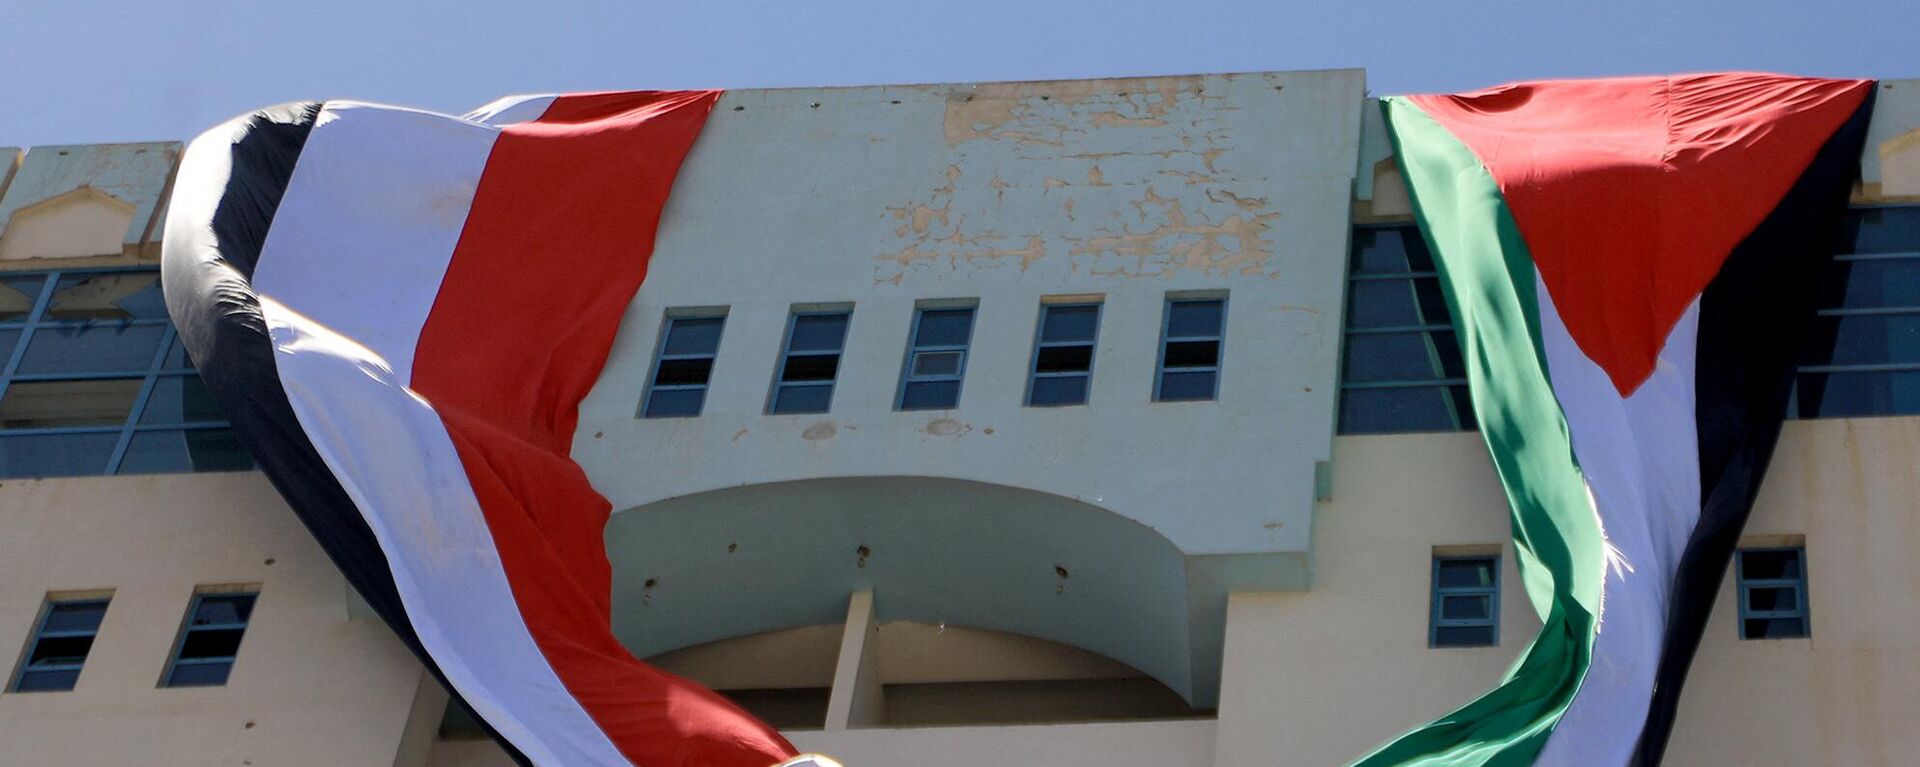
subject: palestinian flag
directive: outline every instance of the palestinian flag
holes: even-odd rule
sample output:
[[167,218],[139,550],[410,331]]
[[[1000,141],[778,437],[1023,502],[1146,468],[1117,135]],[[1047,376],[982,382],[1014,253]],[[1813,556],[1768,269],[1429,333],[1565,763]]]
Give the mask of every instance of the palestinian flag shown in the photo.
[[602,370],[622,315],[645,276],[664,202],[719,93],[704,90],[508,98],[463,118],[339,100],[289,104],[240,117],[199,136],[186,152],[172,194],[163,262],[164,289],[179,334],[246,448],[359,593],[520,762],[533,764],[766,767],[795,756],[786,739],[712,692],[654,669],[632,657],[610,630],[610,568],[601,534],[610,510],[569,456],[579,404]]
[[1382,105],[1422,233],[1433,251],[1464,354],[1476,415],[1510,502],[1521,577],[1545,627],[1501,686],[1476,701],[1362,759],[1363,765],[1654,765],[1665,748],[1688,665],[1767,465],[1787,407],[1795,348],[1814,312],[1814,292],[1857,170],[1872,94],[1870,81],[1801,79],[1759,73],[1523,83],[1462,95],[1389,98]]

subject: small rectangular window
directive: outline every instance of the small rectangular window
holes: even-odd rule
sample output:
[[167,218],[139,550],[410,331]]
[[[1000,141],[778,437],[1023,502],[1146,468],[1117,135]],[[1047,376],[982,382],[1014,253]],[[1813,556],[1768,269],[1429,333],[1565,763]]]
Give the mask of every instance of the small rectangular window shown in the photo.
[[1432,568],[1432,593],[1430,615],[1430,647],[1448,647],[1494,646],[1498,644],[1499,582],[1499,558],[1495,556],[1434,556]]
[[218,686],[226,684],[258,595],[254,592],[226,593],[198,593],[191,604],[178,643],[163,680],[163,687]]
[[1163,326],[1161,351],[1154,400],[1163,402],[1172,401],[1211,400],[1216,399],[1222,349],[1225,302],[1220,299],[1176,299],[1167,301]]
[[650,418],[700,415],[703,405],[725,320],[725,315],[668,317],[662,335],[642,414]]
[[1049,304],[1042,307],[1027,399],[1029,406],[1056,406],[1085,404],[1088,398],[1101,303]]
[[96,636],[108,605],[108,599],[48,600],[11,689],[15,692],[67,691],[73,689]]
[[975,312],[973,307],[954,308],[921,308],[916,311],[896,406],[900,410],[950,409],[957,406]]
[[778,368],[775,387],[768,411],[775,414],[821,413],[828,412],[850,318],[850,311],[796,312],[790,318],[786,341]]
[[1736,564],[1741,638],[1748,639],[1802,638],[1810,636],[1804,547],[1743,549],[1737,553]]

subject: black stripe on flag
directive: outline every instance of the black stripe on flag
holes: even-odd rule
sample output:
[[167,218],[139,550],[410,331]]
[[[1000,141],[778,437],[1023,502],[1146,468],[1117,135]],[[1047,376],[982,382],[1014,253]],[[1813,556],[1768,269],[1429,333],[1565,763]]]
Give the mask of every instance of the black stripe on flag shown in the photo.
[[1829,138],[1792,188],[1760,225],[1734,249],[1700,299],[1696,368],[1696,412],[1702,504],[1701,515],[1677,569],[1654,693],[1635,761],[1641,767],[1658,766],[1669,741],[1682,688],[1728,566],[1771,459],[1789,401],[1797,353],[1817,307],[1817,286],[1833,258],[1833,245],[1855,179],[1874,100],[1871,90],[1854,115]]
[[[250,282],[280,202],[323,102],[296,102],[258,110],[213,128],[194,142],[183,161],[182,176],[203,143],[223,140],[231,143],[230,166],[225,183],[175,189],[176,208],[180,195],[219,193],[211,221],[194,226],[170,226],[162,267],[168,311],[207,388],[230,420],[237,438],[352,586],[459,703],[465,706],[416,636],[393,580],[390,565],[369,525],[307,437],[283,390],[262,308]],[[473,717],[518,764],[532,763],[478,716]]]

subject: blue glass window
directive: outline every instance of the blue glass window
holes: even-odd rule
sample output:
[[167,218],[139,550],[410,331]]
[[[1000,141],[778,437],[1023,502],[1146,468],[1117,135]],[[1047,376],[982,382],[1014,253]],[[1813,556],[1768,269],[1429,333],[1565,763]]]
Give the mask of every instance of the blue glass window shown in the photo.
[[1744,639],[1800,638],[1810,636],[1810,622],[1808,612],[1805,550],[1801,547],[1743,549],[1737,552],[1736,571],[1738,586],[1740,635]]
[[1795,414],[1806,418],[1902,414],[1920,414],[1920,206],[1854,208],[1843,225],[1835,263],[1820,286],[1820,308],[1802,351],[1795,395]]
[[956,407],[964,374],[975,310],[971,307],[959,308],[922,308],[916,310],[896,405],[899,410],[949,409]]
[[769,405],[769,412],[775,414],[828,413],[850,318],[848,310],[823,312],[797,312],[790,316],[786,340],[778,367],[774,390]]
[[[1819,309],[1801,353],[1792,413],[1802,418],[1920,414],[1920,205],[1855,208],[1848,212],[1836,248],[1836,260],[1819,287]],[[1468,397],[1459,348],[1428,251],[1414,224],[1357,227],[1353,230],[1340,418],[1340,433],[1403,432],[1477,428]]]
[[1046,304],[1042,308],[1026,403],[1031,406],[1056,406],[1084,404],[1088,400],[1101,303]]
[[257,593],[204,593],[195,596],[188,612],[186,622],[162,683],[163,687],[218,686],[226,684],[257,598]]
[[644,417],[698,416],[702,409],[725,319],[724,315],[700,317],[669,317],[666,321],[643,409]]
[[1462,355],[1432,258],[1415,224],[1356,227],[1352,235],[1341,383],[1340,434],[1463,430],[1477,428],[1469,399]]
[[1160,402],[1210,400],[1217,398],[1224,335],[1225,303],[1224,299],[1171,299],[1166,302],[1159,359],[1153,399]]
[[99,474],[235,470],[251,468],[252,462],[213,403],[167,318],[156,268],[127,268],[15,273],[0,277],[0,479]]
[[1430,647],[1494,646],[1498,644],[1499,586],[1499,558],[1495,556],[1434,556],[1432,568],[1432,594],[1430,616]]
[[78,600],[50,600],[47,604],[11,689],[15,692],[67,691],[73,689],[99,629],[108,605],[108,599],[82,599]]

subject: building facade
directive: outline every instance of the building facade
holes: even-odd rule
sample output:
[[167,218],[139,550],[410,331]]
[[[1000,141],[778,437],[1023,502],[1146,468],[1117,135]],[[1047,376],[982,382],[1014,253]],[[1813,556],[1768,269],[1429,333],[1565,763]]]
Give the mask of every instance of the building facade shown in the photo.
[[[582,411],[573,454],[616,511],[606,530],[617,634],[635,654],[720,690],[810,749],[856,764],[1338,765],[1492,687],[1539,628],[1513,569],[1506,505],[1475,427],[1449,317],[1361,71],[1326,71],[1059,82],[734,91],[724,95],[675,184],[646,282],[629,308],[612,356]],[[363,606],[236,443],[176,341],[160,299],[156,257],[178,143],[0,150],[0,643],[20,642],[0,703],[0,764],[498,765],[507,759]],[[1691,676],[1669,763],[1899,765],[1920,743],[1906,722],[1920,711],[1920,522],[1920,175],[1920,81],[1882,82],[1859,184],[1801,369],[1790,421]]]

